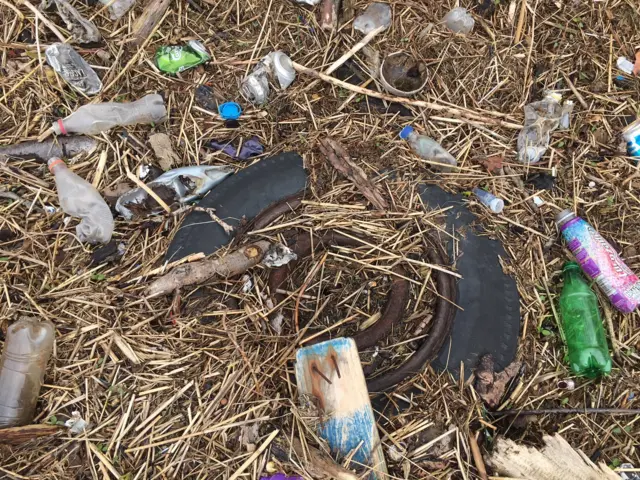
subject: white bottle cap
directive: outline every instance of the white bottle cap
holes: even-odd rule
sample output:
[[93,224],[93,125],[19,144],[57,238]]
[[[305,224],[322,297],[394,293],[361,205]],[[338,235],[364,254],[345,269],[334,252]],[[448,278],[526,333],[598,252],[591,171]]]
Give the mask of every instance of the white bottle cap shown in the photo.
[[502,199],[498,198],[493,198],[489,203],[489,207],[492,212],[498,214],[502,213],[504,206],[504,202]]

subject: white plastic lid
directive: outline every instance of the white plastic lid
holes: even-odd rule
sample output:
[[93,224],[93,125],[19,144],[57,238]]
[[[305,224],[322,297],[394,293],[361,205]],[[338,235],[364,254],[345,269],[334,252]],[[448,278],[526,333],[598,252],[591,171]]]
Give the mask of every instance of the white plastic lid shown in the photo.
[[504,206],[504,201],[499,198],[495,198],[490,201],[489,206],[492,212],[498,214],[502,213]]

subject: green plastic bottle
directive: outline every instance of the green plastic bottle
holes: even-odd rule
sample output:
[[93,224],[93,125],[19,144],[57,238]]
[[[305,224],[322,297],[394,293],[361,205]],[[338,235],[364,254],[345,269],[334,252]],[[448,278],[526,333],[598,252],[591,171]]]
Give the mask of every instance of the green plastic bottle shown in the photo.
[[564,285],[560,298],[560,311],[565,339],[567,344],[570,367],[574,374],[590,378],[595,378],[611,372],[611,360],[606,339],[604,327],[600,315],[597,297],[581,273],[580,266],[575,262],[569,262],[563,267],[564,279]]

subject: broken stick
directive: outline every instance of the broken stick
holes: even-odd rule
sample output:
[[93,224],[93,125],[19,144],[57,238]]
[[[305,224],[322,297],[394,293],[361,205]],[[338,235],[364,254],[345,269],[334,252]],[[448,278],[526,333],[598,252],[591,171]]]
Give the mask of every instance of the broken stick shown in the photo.
[[371,469],[369,475],[363,478],[370,480],[388,479],[387,468],[359,356],[354,340],[350,338],[338,338],[298,350],[296,356],[296,381],[300,396],[315,397],[324,420],[318,428],[319,435],[327,441],[332,453],[341,459],[351,454],[355,465],[367,466]]
[[331,137],[320,140],[319,148],[328,159],[332,166],[342,174],[352,181],[361,192],[374,206],[377,210],[387,210],[389,207],[385,199],[374,184],[369,180],[364,171],[351,160],[347,151],[340,143]]
[[349,83],[294,62],[292,62],[294,69],[298,72],[306,74],[343,88],[360,94],[382,99],[382,100],[443,112],[453,117],[470,124],[499,126],[504,128],[522,130],[522,125],[490,117],[491,115],[500,116],[492,112],[485,112],[479,113],[463,110],[459,108],[445,106],[436,103],[393,96],[383,93],[371,90],[355,85]]
[[41,437],[54,435],[65,428],[57,425],[35,424],[0,429],[0,444],[9,444],[16,445]]
[[150,0],[147,4],[141,16],[138,18],[133,27],[133,37],[131,41],[135,46],[140,46],[149,36],[164,15],[172,0]]
[[243,273],[260,262],[266,252],[271,245],[269,241],[261,240],[243,247],[219,258],[207,259],[177,267],[169,273],[155,280],[146,290],[146,295],[150,297],[170,293],[179,288],[202,283],[215,276],[224,277],[231,277]]

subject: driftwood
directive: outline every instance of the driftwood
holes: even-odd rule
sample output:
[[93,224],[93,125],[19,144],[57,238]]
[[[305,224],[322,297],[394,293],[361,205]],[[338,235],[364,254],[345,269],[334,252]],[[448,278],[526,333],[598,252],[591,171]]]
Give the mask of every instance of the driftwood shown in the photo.
[[376,209],[385,210],[389,208],[385,199],[373,183],[367,177],[364,171],[351,160],[345,148],[337,141],[330,137],[320,140],[319,148],[328,159],[332,166],[342,174],[351,180],[367,199],[373,204]]
[[200,284],[215,276],[224,277],[231,277],[243,273],[261,261],[271,244],[267,241],[262,240],[257,242],[244,246],[222,257],[213,259],[207,259],[197,262],[181,265],[162,277],[155,280],[146,290],[146,295],[152,297],[172,292],[177,289],[186,286]]
[[35,424],[0,429],[0,444],[9,444],[16,445],[41,437],[50,436],[65,428],[57,425]]
[[138,18],[133,27],[133,37],[131,41],[134,45],[139,46],[147,39],[158,23],[162,18],[171,3],[171,0],[150,0],[147,4],[141,16]]
[[295,372],[299,395],[305,398],[313,398],[324,418],[318,429],[319,436],[327,441],[332,454],[340,460],[353,453],[352,460],[356,465],[367,466],[372,470],[366,478],[370,480],[388,480],[387,468],[357,348],[354,340],[350,338],[339,338],[299,349],[296,354]]
[[542,449],[520,445],[511,440],[502,438],[497,441],[493,452],[487,462],[500,474],[516,478],[525,478],[531,480],[620,480],[619,476],[602,463],[595,465],[581,450],[574,450],[562,436],[556,435],[543,437],[545,445]]

